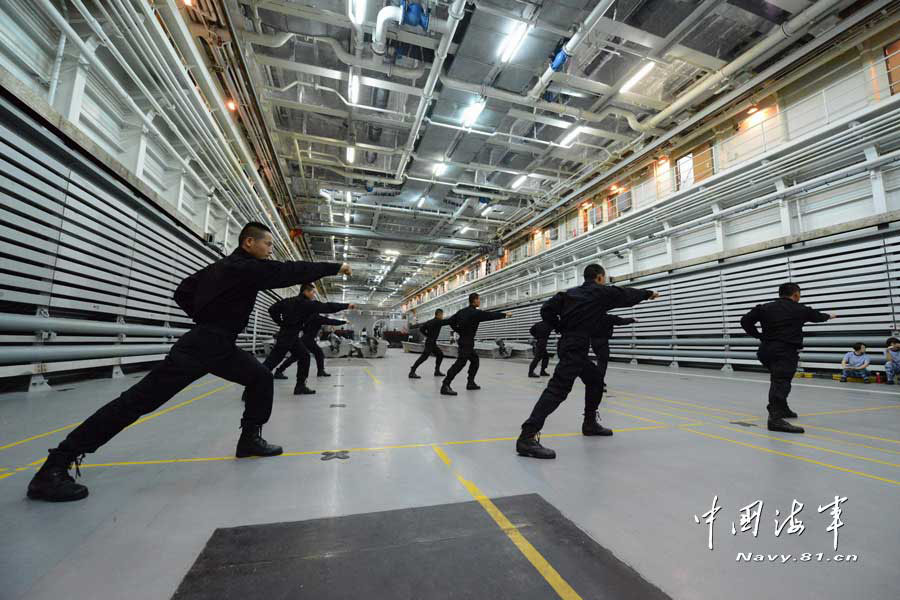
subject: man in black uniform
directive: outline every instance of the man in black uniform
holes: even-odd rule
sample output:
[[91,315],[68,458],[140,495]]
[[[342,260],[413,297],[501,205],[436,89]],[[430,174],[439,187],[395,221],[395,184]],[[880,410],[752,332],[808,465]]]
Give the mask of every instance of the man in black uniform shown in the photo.
[[[768,430],[792,433],[804,433],[804,428],[787,423],[786,418],[796,418],[797,414],[788,407],[787,400],[799,361],[799,351],[803,346],[803,326],[805,322],[824,322],[836,316],[821,312],[800,303],[801,291],[797,284],[785,283],[778,287],[779,298],[774,301],[756,306],[741,318],[741,326],[747,334],[761,341],[757,354],[758,359],[770,373],[770,384],[768,410]],[[757,322],[762,325],[762,334],[756,327]]]
[[417,379],[421,378],[414,371],[432,355],[435,355],[435,363],[434,376],[444,376],[445,374],[440,371],[440,366],[444,357],[443,353],[437,345],[437,339],[440,333],[440,328],[450,323],[449,320],[443,320],[443,309],[437,309],[435,312],[435,317],[419,326],[420,332],[425,335],[425,345],[422,353],[414,363],[411,368],[409,374],[409,379]]
[[280,363],[289,351],[298,361],[297,376],[294,394],[314,394],[315,391],[307,387],[306,382],[309,373],[310,359],[310,350],[298,337],[308,321],[317,317],[322,313],[332,313],[356,307],[352,304],[314,301],[316,290],[312,284],[303,284],[300,295],[278,301],[269,308],[270,316],[280,328],[276,338],[276,344],[263,364],[270,370]]
[[[536,378],[540,376],[551,376],[546,370],[549,364],[550,355],[547,349],[549,338],[553,331],[553,325],[542,320],[536,323],[530,328],[529,332],[534,339],[532,343],[533,355],[533,359],[529,365],[528,374],[528,378]],[[540,362],[541,368],[540,375],[535,374],[534,370]]]
[[471,293],[469,297],[469,306],[459,311],[448,320],[448,324],[459,334],[458,345],[458,357],[448,371],[441,388],[440,394],[454,396],[458,393],[451,389],[450,385],[457,374],[461,371],[465,364],[469,361],[467,390],[477,390],[482,389],[474,382],[480,362],[474,347],[478,326],[481,322],[506,318],[509,313],[485,311],[480,310],[480,296],[476,293]]
[[[304,346],[312,355],[315,360],[317,367],[317,377],[330,377],[331,375],[324,370],[324,354],[317,342],[318,334],[323,325],[341,325],[346,323],[347,321],[325,317],[317,314],[307,320],[303,327],[300,341]],[[292,353],[276,368],[273,378],[281,380],[288,377],[283,373],[289,366],[301,359]]]
[[590,264],[584,270],[584,284],[556,294],[541,307],[541,316],[543,320],[553,324],[555,329],[562,333],[556,350],[559,361],[551,378],[528,419],[523,423],[521,433],[516,444],[516,452],[522,456],[551,459],[557,456],[553,450],[543,447],[539,441],[539,433],[547,417],[564,401],[571,390],[576,378],[580,377],[585,384],[585,408],[582,432],[585,436],[612,435],[612,431],[601,426],[597,419],[597,409],[602,398],[602,378],[600,368],[591,361],[588,354],[592,331],[608,310],[633,306],[644,300],[658,298],[654,291],[604,285],[606,271],[599,264]]
[[350,273],[349,265],[336,263],[282,262],[266,260],[272,253],[273,238],[269,229],[263,224],[250,222],[239,233],[239,247],[231,254],[209,265],[182,281],[175,293],[176,302],[197,324],[176,342],[164,360],[139,382],[97,411],[71,432],[59,446],[49,451],[49,456],[28,486],[28,497],[55,502],[78,500],[88,496],[88,488],[76,483],[68,472],[73,462],[78,465],[85,454],[94,452],[141,416],[154,411],[195,380],[209,373],[244,386],[244,410],[236,457],[280,455],[283,448],[269,443],[261,437],[261,429],[272,413],[273,384],[270,372],[251,354],[237,347],[235,341],[239,333],[245,329],[259,291],[312,282],[325,276]]
[[606,392],[605,376],[607,371],[610,354],[609,341],[613,334],[613,327],[635,323],[637,319],[620,317],[616,315],[611,315],[607,314],[598,324],[591,338],[591,347],[596,357],[597,363],[601,373],[601,377],[604,382],[603,387],[603,392]]

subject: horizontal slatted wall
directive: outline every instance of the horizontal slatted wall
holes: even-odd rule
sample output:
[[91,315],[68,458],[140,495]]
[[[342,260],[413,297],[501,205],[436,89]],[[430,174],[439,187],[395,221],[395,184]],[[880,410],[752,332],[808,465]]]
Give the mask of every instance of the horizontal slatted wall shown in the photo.
[[[151,202],[115,179],[78,151],[71,148],[3,98],[0,102],[0,313],[34,315],[44,310],[52,317],[187,328],[192,322],[176,305],[172,295],[180,280],[222,255],[203,244],[197,237],[162,215]],[[143,356],[115,357],[40,364],[0,365],[0,378],[40,373],[136,363],[160,360],[162,353]],[[161,337],[62,334],[44,342],[48,345],[123,344],[148,344],[167,345],[172,341]],[[258,297],[257,348],[277,330],[266,310],[279,296],[266,291]],[[0,331],[0,347],[34,345],[35,336]],[[253,317],[249,327],[238,343],[251,348]]]
[[[787,281],[797,282],[803,290],[802,302],[820,310],[838,315],[838,319],[819,324],[806,324],[806,339],[825,336],[843,338],[848,344],[835,346],[809,345],[803,351],[801,365],[808,368],[836,368],[854,338],[888,338],[900,325],[900,230],[878,231],[871,230],[858,235],[815,240],[806,247],[788,250],[774,249],[740,257],[730,262],[705,264],[617,284],[656,290],[662,297],[612,313],[637,318],[636,324],[616,328],[612,353],[613,357],[714,364],[759,364],[755,357],[755,343],[750,343],[740,324],[741,317],[755,305],[775,299],[778,285]],[[504,309],[513,314],[512,318],[484,323],[479,328],[478,339],[484,341],[501,338],[512,341],[529,341],[529,327],[539,319],[540,302]],[[881,344],[868,348],[874,365],[883,364]],[[449,339],[449,328],[443,328],[440,339]],[[717,353],[715,357],[695,356],[697,352]],[[665,345],[659,344],[661,338],[669,341]],[[641,344],[642,339],[655,341]]]

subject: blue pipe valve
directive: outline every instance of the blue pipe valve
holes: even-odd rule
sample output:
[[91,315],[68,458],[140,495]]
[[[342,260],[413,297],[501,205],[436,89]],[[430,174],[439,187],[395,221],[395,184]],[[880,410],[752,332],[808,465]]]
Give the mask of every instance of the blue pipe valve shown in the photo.
[[423,30],[428,31],[429,15],[421,5],[417,3],[410,4],[403,0],[401,5],[402,13],[401,24],[416,27],[421,27]]
[[569,56],[562,47],[553,58],[550,65],[553,71],[560,71],[564,66]]

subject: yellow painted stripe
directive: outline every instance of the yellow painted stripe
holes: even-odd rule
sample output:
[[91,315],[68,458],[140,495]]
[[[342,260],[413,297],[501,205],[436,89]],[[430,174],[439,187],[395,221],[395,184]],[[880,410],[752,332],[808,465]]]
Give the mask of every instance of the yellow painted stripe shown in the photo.
[[740,416],[755,416],[751,413],[748,413],[698,404],[693,403],[662,398],[660,397],[622,390],[610,390],[615,393],[621,393],[633,396],[670,404],[689,406],[695,408],[700,408],[705,410]]
[[850,432],[826,427],[804,424],[804,427],[822,430],[840,434],[887,442],[900,444],[900,440],[897,440],[864,434]]
[[863,456],[844,452],[789,439],[771,435],[754,432],[747,430],[719,425],[723,429],[757,437],[775,440],[780,442],[821,451],[834,454],[893,467],[900,467],[900,464],[893,463]]
[[[475,484],[454,471],[454,474],[471,495],[483,508],[525,557],[554,590],[562,600],[581,600],[581,596],[575,591],[509,520],[489,498],[485,496]],[[448,464],[449,458],[437,447],[433,447],[434,451]]]
[[860,408],[837,410],[821,412],[799,414],[800,417],[804,417],[826,415],[842,414],[877,411],[889,409],[896,409],[900,408],[900,404],[883,406],[865,408]]
[[204,398],[235,385],[234,383],[227,383],[224,385],[220,386],[186,401],[179,403],[167,408],[145,416],[137,420],[124,429],[127,429],[154,419]]
[[368,367],[365,367],[364,370],[375,383],[380,385],[381,383],[379,379],[375,377],[375,376]]
[[10,477],[16,474],[16,472],[11,472],[9,473],[0,475],[0,480]]
[[452,462],[448,455],[444,451],[443,449],[438,446],[434,445],[432,447],[433,451],[437,454],[446,465],[451,466]]
[[639,420],[648,422],[653,423],[657,425],[667,425],[660,422],[649,418],[643,417],[622,411],[617,409],[607,408],[606,410],[610,412],[632,418]]
[[624,402],[621,400],[612,400],[604,399],[604,403],[619,406],[623,406],[628,407],[634,410],[643,411],[670,417],[686,421],[692,421],[693,418],[667,412],[647,407],[642,404],[632,401]]
[[[14,442],[1,446],[0,447],[0,451],[1,451],[33,441],[70,429],[74,428],[81,424],[81,421],[63,426],[50,431],[39,434]],[[185,388],[185,390],[211,383],[216,380],[213,379],[208,381],[195,383]]]
[[[843,445],[847,445],[865,448],[887,453],[892,454],[900,455],[900,451],[879,447],[859,443],[830,437],[817,435],[806,432],[804,434],[804,438],[809,438],[822,440]],[[805,427],[809,427],[807,424]]]
[[682,428],[682,430],[713,439],[727,442],[772,454],[794,459],[839,471],[853,474],[862,477],[900,486],[900,481],[890,479],[855,470],[842,467],[796,455],[791,454],[752,444],[686,428]]

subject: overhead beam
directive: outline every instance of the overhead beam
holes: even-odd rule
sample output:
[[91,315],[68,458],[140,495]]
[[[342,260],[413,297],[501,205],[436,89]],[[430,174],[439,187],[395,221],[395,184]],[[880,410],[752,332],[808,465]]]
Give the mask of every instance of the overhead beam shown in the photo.
[[345,236],[363,239],[416,243],[426,245],[462,249],[475,249],[480,247],[484,244],[477,240],[471,240],[457,237],[453,238],[437,238],[421,235],[406,235],[381,231],[377,232],[366,229],[351,227],[316,225],[307,225],[300,227],[303,233],[314,235],[324,235]]
[[[544,124],[557,128],[564,129],[569,129],[574,122],[558,118],[542,115],[538,115],[528,111],[520,109],[513,108],[508,111],[508,116],[518,119],[527,120]],[[587,126],[583,126],[582,129],[585,133],[595,136],[617,141],[630,142],[635,137],[594,127]]]

